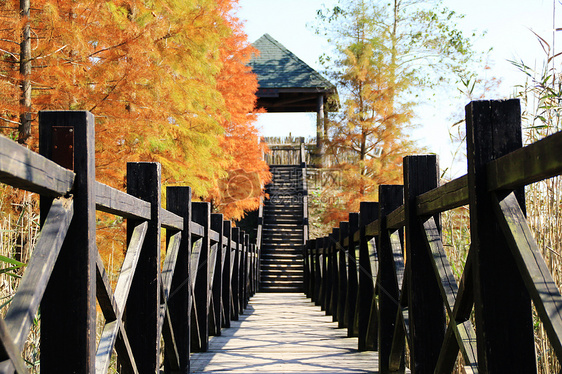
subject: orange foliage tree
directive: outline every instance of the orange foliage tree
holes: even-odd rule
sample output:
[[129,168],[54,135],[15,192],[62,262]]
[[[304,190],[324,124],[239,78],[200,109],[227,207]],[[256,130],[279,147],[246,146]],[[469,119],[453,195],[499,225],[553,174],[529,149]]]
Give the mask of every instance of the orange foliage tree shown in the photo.
[[245,212],[258,209],[263,191],[263,185],[268,182],[271,178],[267,164],[263,159],[263,153],[267,151],[265,142],[260,142],[258,131],[252,124],[257,119],[255,110],[257,81],[248,64],[252,54],[259,52],[249,44],[246,36],[242,30],[242,24],[232,11],[236,9],[238,0],[219,0],[219,4],[231,32],[221,45],[220,56],[223,65],[217,79],[217,86],[225,101],[229,114],[221,123],[225,131],[220,143],[228,162],[227,173],[212,196],[213,201],[219,211],[229,218],[237,220],[242,218]]
[[[262,160],[263,146],[259,144],[254,122],[256,78],[245,65],[252,51],[238,21],[233,14],[237,0],[196,0],[190,1],[160,0],[149,2],[138,0],[31,0],[29,16],[21,13],[19,0],[8,0],[0,4],[0,119],[3,133],[34,148],[37,142],[37,113],[41,110],[89,110],[96,117],[96,180],[118,188],[125,188],[125,163],[129,161],[156,161],[162,163],[163,185],[187,185],[192,187],[194,199],[213,201],[215,207],[229,219],[240,219],[247,210],[257,209],[263,186],[269,176],[267,166]],[[122,218],[98,213],[98,247],[111,272],[119,267],[125,242],[124,227]],[[233,171],[251,176],[250,192],[232,179]],[[31,118],[31,132],[25,134],[22,124],[25,118]],[[24,87],[31,87],[30,103],[24,101]],[[236,197],[226,199],[225,185]]]
[[[33,147],[37,136],[36,118],[38,110],[88,110],[96,115],[96,179],[115,187],[124,187],[124,164],[128,161],[157,161],[162,164],[164,183],[190,185],[196,198],[211,199],[230,169],[239,168],[257,173],[260,178],[267,178],[267,168],[260,159],[262,150],[258,142],[252,116],[256,79],[245,67],[244,63],[251,50],[240,28],[240,24],[232,14],[236,0],[156,1],[125,0],[117,2],[110,0],[74,1],[32,0],[29,17],[21,16],[18,0],[9,0],[0,4],[0,49],[2,53],[0,60],[0,114],[5,134],[22,139]],[[240,217],[243,210],[255,207],[256,196],[251,196],[251,202],[240,201],[227,206],[231,217]],[[32,118],[31,136],[18,134],[21,116],[28,113]],[[30,57],[24,58],[19,46],[25,42],[24,28],[30,26]],[[22,104],[22,81],[31,85],[31,106]],[[26,74],[19,68],[27,63],[31,67]]]
[[327,208],[326,221],[346,219],[344,211],[357,211],[361,200],[378,200],[377,187],[381,184],[402,183],[401,167],[402,157],[415,151],[414,146],[408,138],[408,130],[414,117],[414,104],[427,98],[419,93],[424,89],[468,79],[474,76],[472,69],[481,56],[472,49],[471,40],[458,30],[455,23],[461,16],[443,6],[441,0],[427,2],[412,0],[404,0],[389,2],[374,0],[339,0],[333,8],[320,10],[317,14],[319,23],[318,32],[324,34],[334,46],[334,58],[324,57],[339,84],[340,93],[343,97],[343,112],[331,122],[331,149],[334,154],[349,156],[341,163],[342,175],[342,185],[335,203]]

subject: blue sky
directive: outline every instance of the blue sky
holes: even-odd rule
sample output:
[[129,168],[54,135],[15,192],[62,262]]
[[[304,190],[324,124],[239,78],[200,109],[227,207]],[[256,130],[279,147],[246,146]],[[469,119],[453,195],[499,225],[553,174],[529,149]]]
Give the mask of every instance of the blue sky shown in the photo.
[[[451,9],[466,16],[459,24],[460,28],[468,34],[474,30],[487,32],[485,37],[477,41],[476,48],[483,50],[491,48],[492,69],[484,73],[489,77],[493,76],[502,80],[501,86],[489,99],[507,98],[514,92],[513,85],[524,83],[524,77],[507,60],[524,60],[527,65],[542,64],[544,53],[532,31],[540,35],[550,43],[552,39],[553,12],[553,1],[533,0],[445,0],[444,4]],[[317,10],[324,4],[334,4],[336,0],[240,0],[238,15],[245,23],[245,31],[252,42],[265,33],[269,34],[311,66],[321,71],[317,58],[327,49],[325,41],[314,33],[310,25],[314,20]],[[439,107],[429,101],[420,108],[420,116],[416,120],[419,125],[413,136],[419,143],[440,156],[442,168],[450,164],[452,148],[449,142],[448,129],[462,112],[465,102],[448,102],[443,108],[443,100],[436,99],[440,102]],[[315,114],[266,114],[261,116],[258,125],[264,135],[284,135],[315,136]],[[558,6],[558,20],[562,15],[562,6]],[[558,22],[557,27],[562,27],[562,22]],[[461,169],[457,174],[465,173]],[[562,40],[562,32],[558,37]]]

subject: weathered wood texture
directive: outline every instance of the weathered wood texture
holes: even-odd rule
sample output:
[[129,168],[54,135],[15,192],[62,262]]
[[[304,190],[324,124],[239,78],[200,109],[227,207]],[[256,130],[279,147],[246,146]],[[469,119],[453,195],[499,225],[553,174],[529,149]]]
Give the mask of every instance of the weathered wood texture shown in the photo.
[[[439,173],[436,155],[426,156],[408,156],[404,158],[404,194],[406,218],[406,268],[408,280],[408,299],[410,326],[412,343],[410,347],[411,352],[410,367],[417,373],[433,373],[437,362],[445,331],[445,316],[437,279],[433,276],[432,259],[424,244],[424,233],[422,228],[419,224],[416,208],[416,198],[423,193],[436,188],[439,182]],[[439,218],[436,216],[438,235],[440,236]]]
[[0,135],[0,181],[5,184],[50,196],[59,196],[67,194],[73,188],[75,175],[72,171],[60,166],[54,162]]
[[[95,169],[94,116],[87,112],[40,112],[40,149],[42,154],[60,164],[73,166],[76,174],[72,192],[74,201],[74,213],[41,302],[41,370],[48,372],[93,372],[95,365],[95,338],[96,308],[95,304],[96,274],[96,255],[95,232],[96,228],[95,205]],[[41,196],[41,213],[46,215],[52,205],[50,197]]]
[[[380,186],[379,197],[380,215],[375,221],[361,222],[359,228],[350,228],[350,222],[341,222],[335,238],[331,235],[308,242],[305,253],[305,270],[310,292],[319,284],[330,284],[322,277],[329,277],[335,285],[329,297],[320,299],[322,308],[342,327],[348,327],[349,321],[358,318],[364,332],[365,314],[361,302],[365,303],[362,283],[374,284],[375,296],[370,307],[370,318],[365,337],[361,334],[358,349],[369,349],[369,343],[378,346],[381,373],[404,371],[404,348],[409,345],[412,373],[452,372],[460,352],[467,372],[536,372],[532,327],[531,298],[545,327],[557,358],[562,360],[562,296],[540,253],[526,221],[523,187],[527,184],[562,174],[562,133],[558,133],[521,149],[520,107],[517,100],[472,102],[466,108],[468,148],[468,174],[438,187],[438,167],[433,156],[409,156],[404,159],[405,189],[406,195],[404,204],[398,193],[402,186]],[[441,240],[439,213],[469,204],[471,223],[471,246],[460,282],[455,280]],[[354,298],[348,285],[354,280],[354,244],[358,244],[360,265],[357,316],[349,316]],[[325,255],[326,270],[318,269],[314,264],[319,253]],[[469,320],[474,308],[476,318],[476,327]],[[372,248],[372,253],[367,253],[364,248]],[[372,280],[367,276],[370,267]]]
[[[399,288],[401,285],[397,277],[397,266],[403,266],[403,259],[396,258],[391,241],[392,230],[387,226],[387,215],[399,206],[403,204],[403,187],[398,185],[394,186],[384,185],[379,187],[379,194],[380,198],[379,207],[379,216],[381,220],[381,224],[379,238],[379,247],[377,248],[379,267],[377,277],[376,289],[378,296],[378,315],[375,317],[379,320],[378,339],[379,361],[382,374],[389,372],[389,360],[395,328],[396,316],[400,309],[400,304],[396,301],[400,299],[400,293]],[[399,366],[404,368],[404,358],[402,353]],[[371,305],[377,305],[374,301]]]
[[[133,163],[128,165],[128,194],[94,181],[94,118],[89,112],[40,112],[40,156],[4,138],[0,138],[1,147],[5,152],[0,152],[0,182],[41,194],[41,231],[23,277],[4,319],[0,321],[0,373],[28,372],[20,354],[41,304],[41,372],[107,373],[114,356],[121,373],[156,373],[163,368],[165,373],[188,373],[190,362],[190,337],[192,330],[197,332],[197,347],[205,344],[205,330],[220,333],[221,325],[229,325],[233,295],[232,279],[246,279],[238,310],[246,304],[256,288],[257,264],[255,257],[259,250],[249,243],[249,235],[232,235],[231,222],[223,220],[221,215],[214,216],[213,231],[209,225],[209,203],[192,203],[190,187],[167,187],[167,210],[161,206],[160,167],[157,163]],[[128,245],[121,271],[113,291],[102,260],[96,249],[96,210],[128,218]],[[204,286],[196,288],[201,299],[199,313],[211,310],[213,317],[203,326],[204,318],[194,318],[195,326],[191,325],[191,316],[198,312],[194,298],[194,285],[201,282]],[[96,298],[105,319],[100,338],[96,348]],[[161,258],[161,229],[166,229],[165,258]],[[233,268],[232,263],[235,256],[246,259],[246,266]],[[196,276],[200,268],[204,270],[214,264],[206,280]],[[202,250],[204,242],[218,250],[208,253]]]
[[[125,313],[126,327],[139,372],[155,372],[160,363],[159,353],[160,347],[158,332],[158,319],[160,300],[161,275],[160,271],[161,220],[160,216],[161,196],[161,172],[160,165],[153,163],[128,163],[127,168],[127,187],[128,193],[151,204],[151,219],[148,224],[147,233],[141,249],[137,266],[131,286],[130,295],[126,302]],[[130,242],[134,228],[139,222],[131,219],[127,221],[128,242]],[[158,339],[158,344],[150,344],[148,343]],[[138,313],[137,310],[144,310],[144,313]]]
[[[512,100],[499,102],[474,102],[467,106],[469,174],[437,188],[437,166],[412,167],[421,158],[410,158],[405,162],[407,183],[425,176],[427,181],[406,184],[406,204],[402,205],[397,186],[380,186],[379,218],[353,214],[327,237],[305,243],[305,291],[316,301],[338,326],[347,328],[350,335],[359,332],[362,341],[352,340],[362,350],[378,346],[382,372],[404,372],[404,347],[409,344],[413,372],[450,372],[460,351],[467,372],[536,372],[531,312],[531,299],[544,325],[558,359],[562,360],[562,295],[548,271],[526,221],[522,186],[561,173],[562,150],[560,133],[521,149],[519,103]],[[27,372],[19,355],[33,320],[41,304],[41,371],[106,373],[114,353],[122,373],[189,372],[191,351],[208,349],[209,333],[226,335],[222,327],[246,319],[245,308],[257,288],[259,246],[250,244],[248,235],[216,216],[211,217],[208,203],[191,203],[189,188],[168,189],[167,210],[161,207],[159,165],[151,163],[129,164],[128,194],[97,183],[94,174],[94,118],[87,112],[41,112],[40,117],[40,156],[0,139],[10,153],[0,153],[0,181],[41,194],[41,234],[13,301],[0,325],[0,372]],[[350,353],[330,362],[330,351],[315,361],[320,349],[330,339],[320,340],[313,319],[291,319],[304,315],[286,299],[281,303],[269,299],[273,311],[286,313],[287,326],[260,313],[254,314],[274,330],[257,335],[261,347],[254,351],[258,360],[250,365],[251,345],[245,352],[235,349],[231,353],[243,358],[228,369],[261,372],[270,367],[277,370],[285,347],[268,338],[272,333],[279,342],[292,325],[305,335],[290,334],[300,340],[295,372],[306,372],[307,367],[317,371],[360,372],[360,353]],[[128,218],[128,246],[122,270],[114,291],[95,245],[95,209]],[[468,203],[471,213],[471,247],[460,283],[456,283],[441,243],[439,213]],[[97,348],[95,338],[96,298],[106,321]],[[159,235],[166,229],[165,256],[162,263]],[[369,356],[369,370],[374,370],[377,359]],[[295,297],[299,295],[270,294],[266,297]],[[468,320],[474,307],[476,327]],[[408,255],[404,256],[404,232],[407,239]],[[332,326],[330,331],[348,335]],[[415,265],[421,255],[423,266]]]
[[359,277],[357,303],[357,320],[358,342],[358,349],[361,351],[377,349],[377,340],[368,338],[378,335],[378,327],[377,320],[371,312],[375,295],[374,293],[376,285],[376,269],[372,269],[371,263],[376,263],[376,239],[367,237],[366,228],[368,224],[377,220],[379,216],[379,204],[374,202],[362,202],[360,205],[360,217],[359,258]]
[[[493,211],[493,196],[488,189],[488,180],[487,165],[494,160],[518,149],[522,146],[520,108],[518,99],[495,102],[484,101],[471,103],[466,107],[468,164],[469,198],[472,250],[476,252],[474,270],[475,316],[479,364],[492,372],[518,372],[532,373],[536,371],[531,301],[508,245]],[[515,192],[524,211],[525,207],[523,188],[517,188]],[[509,359],[518,356],[517,360]]]

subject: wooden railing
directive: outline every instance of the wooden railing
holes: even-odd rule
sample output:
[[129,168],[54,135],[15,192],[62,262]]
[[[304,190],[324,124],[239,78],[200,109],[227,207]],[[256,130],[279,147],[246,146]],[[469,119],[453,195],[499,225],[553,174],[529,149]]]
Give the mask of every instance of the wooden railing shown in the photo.
[[304,138],[289,138],[284,141],[296,141],[293,143],[273,143],[270,141],[281,141],[280,139],[266,138],[264,140],[268,143],[269,153],[264,154],[264,160],[270,165],[299,165],[304,162],[309,163],[314,159],[314,153],[316,149],[315,144],[308,144],[304,142]]
[[319,156],[318,145],[315,139],[306,139],[303,137],[289,137],[284,138],[270,137],[263,138],[263,141],[267,143],[269,149],[268,153],[264,154],[264,160],[270,165],[298,165],[304,162],[312,168],[321,169],[332,170],[345,163],[354,163],[357,159],[357,153],[346,149],[338,148],[336,152],[325,153]]
[[[0,372],[28,372],[20,354],[40,306],[41,373],[107,373],[114,350],[117,355],[117,363],[122,373],[189,373],[189,351],[207,351],[209,335],[217,335],[243,312],[251,295],[257,290],[259,248],[249,242],[249,236],[218,214],[211,214],[210,203],[191,201],[191,189],[187,187],[166,187],[166,209],[162,208],[161,171],[158,163],[128,163],[127,168],[127,194],[95,181],[94,118],[89,112],[39,112],[40,155],[0,136],[0,182],[41,194],[40,203],[42,228],[36,246],[4,319],[0,319]],[[96,246],[96,210],[127,218],[127,250],[118,280],[113,291]],[[101,336],[96,342],[96,298],[106,321]],[[161,264],[161,228],[166,230],[165,258]]]
[[[441,186],[436,156],[409,156],[404,159],[404,185],[384,185],[379,187],[379,202],[363,202],[358,213],[349,213],[349,222],[343,222],[327,237],[310,240],[305,248],[305,289],[307,294],[353,336],[358,336],[360,350],[379,350],[380,373],[404,372],[406,343],[408,347],[412,373],[451,373],[460,351],[466,372],[497,373],[533,373],[537,371],[534,345],[532,304],[545,327],[555,356],[562,361],[562,296],[541,254],[525,218],[524,186],[562,173],[562,133],[558,133],[522,149],[519,100],[471,102],[466,108],[468,156],[468,174]],[[464,205],[469,205],[471,245],[464,271],[458,284],[441,242],[440,213]],[[470,321],[473,310],[475,325]]]
[[[302,190],[303,212],[303,245],[306,245],[306,243],[309,239],[309,223],[308,200],[308,186],[307,165],[305,162],[301,162],[302,172]],[[304,149],[301,153],[304,154]]]

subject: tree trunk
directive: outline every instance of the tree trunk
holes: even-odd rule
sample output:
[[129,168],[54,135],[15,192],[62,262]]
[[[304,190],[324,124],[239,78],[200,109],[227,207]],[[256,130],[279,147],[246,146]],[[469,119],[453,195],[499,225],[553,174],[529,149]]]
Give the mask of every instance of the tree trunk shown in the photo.
[[18,142],[24,144],[31,135],[31,83],[30,79],[31,69],[31,45],[30,41],[31,37],[31,28],[29,20],[30,12],[30,0],[20,0],[20,11],[21,17],[25,19],[25,23],[22,32],[22,39],[20,45],[20,71],[22,78],[20,82],[20,85],[22,92],[20,103],[24,109],[20,116],[20,125],[18,129],[19,133]]

